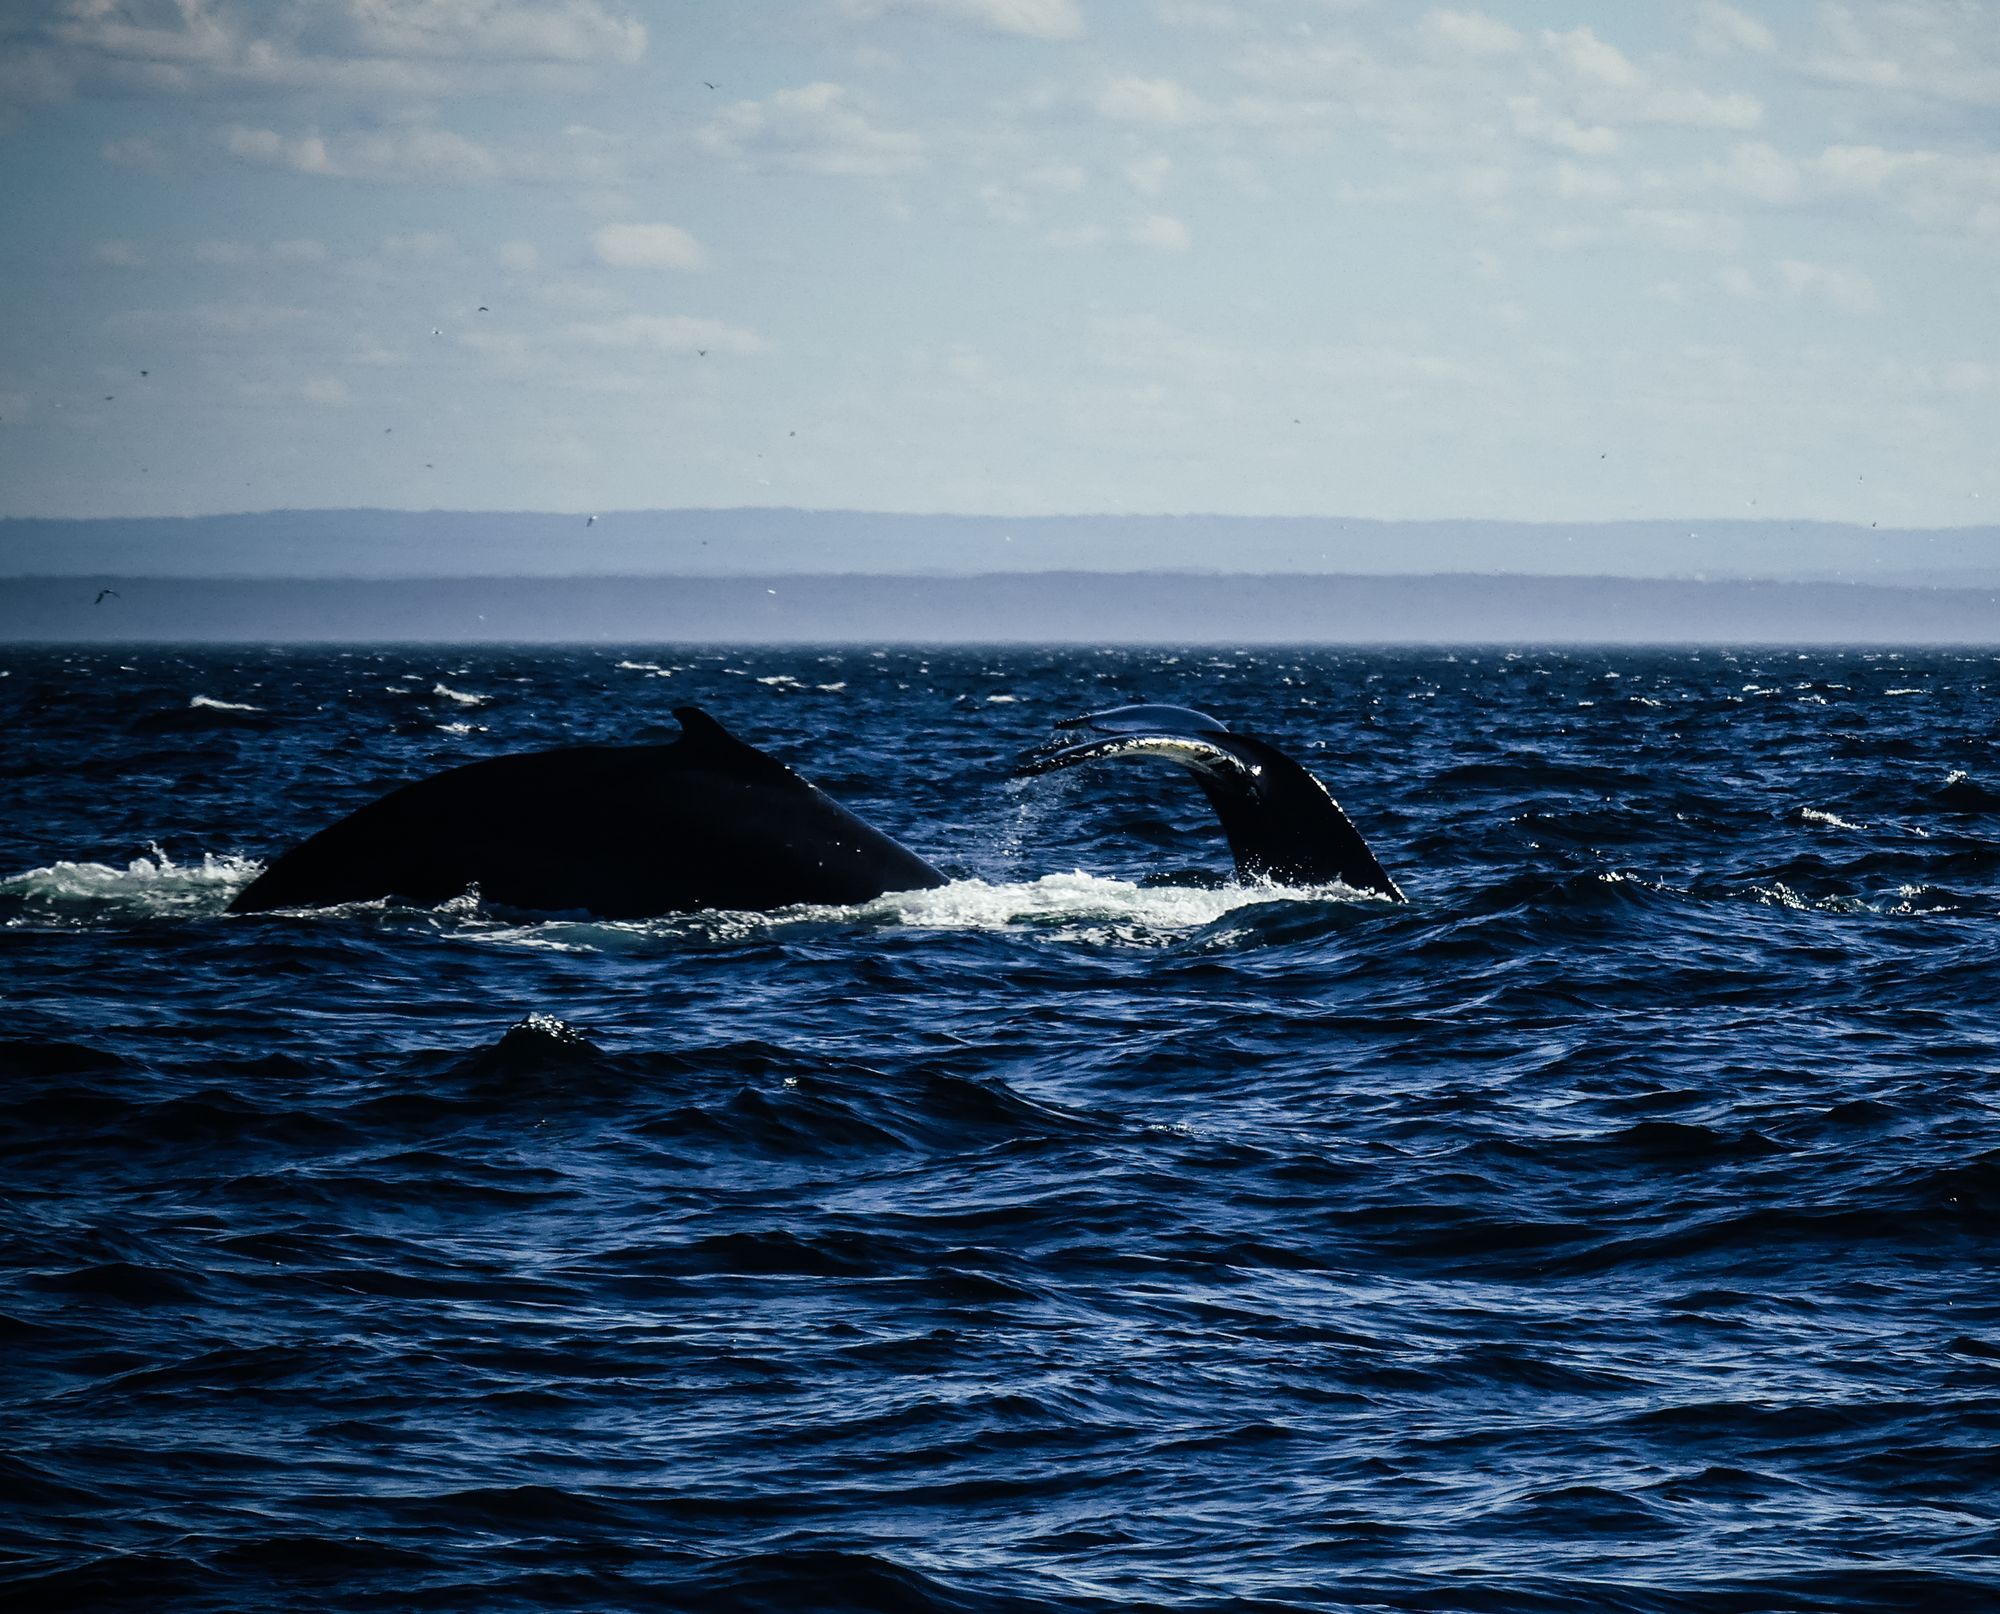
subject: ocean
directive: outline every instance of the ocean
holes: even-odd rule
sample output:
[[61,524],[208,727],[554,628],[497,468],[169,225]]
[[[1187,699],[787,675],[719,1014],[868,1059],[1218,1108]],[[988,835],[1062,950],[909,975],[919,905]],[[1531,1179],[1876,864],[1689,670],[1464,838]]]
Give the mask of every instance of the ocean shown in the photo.
[[[0,1599],[17,1609],[1722,1611],[2000,1608],[2000,656],[1988,650],[1545,650],[187,647],[0,648]],[[669,739],[695,702],[954,877],[858,907],[601,923],[447,904],[233,917],[225,904],[280,849],[394,784],[475,757],[570,743]],[[1190,705],[1269,738],[1325,779],[1410,902],[1233,883],[1218,826],[1186,775],[1138,761],[1014,783],[1008,768],[1061,717],[1136,700]]]

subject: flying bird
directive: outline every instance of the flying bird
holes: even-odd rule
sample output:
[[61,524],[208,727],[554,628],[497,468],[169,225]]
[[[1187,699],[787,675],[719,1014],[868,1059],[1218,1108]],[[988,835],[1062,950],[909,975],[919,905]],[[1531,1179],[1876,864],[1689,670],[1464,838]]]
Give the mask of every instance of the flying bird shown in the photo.
[[717,89],[717,86],[713,83],[709,81],[703,81],[706,87],[713,91]]
[[586,517],[586,527],[593,526],[598,518],[593,514]]
[[481,305],[475,310],[479,313],[485,313],[491,310],[485,305]]
[[93,603],[100,606],[107,597],[120,597],[115,589],[105,588],[98,592]]
[[704,349],[697,349],[698,356],[705,357],[708,350]]

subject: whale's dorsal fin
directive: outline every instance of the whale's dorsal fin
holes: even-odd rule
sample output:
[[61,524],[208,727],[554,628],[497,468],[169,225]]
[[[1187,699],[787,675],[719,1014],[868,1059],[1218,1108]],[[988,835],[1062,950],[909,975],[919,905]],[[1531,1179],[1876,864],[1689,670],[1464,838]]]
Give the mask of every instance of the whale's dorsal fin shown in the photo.
[[799,776],[785,764],[736,737],[703,708],[692,704],[673,708],[672,714],[680,724],[682,733],[678,746],[692,759],[717,770],[754,778],[799,780]]

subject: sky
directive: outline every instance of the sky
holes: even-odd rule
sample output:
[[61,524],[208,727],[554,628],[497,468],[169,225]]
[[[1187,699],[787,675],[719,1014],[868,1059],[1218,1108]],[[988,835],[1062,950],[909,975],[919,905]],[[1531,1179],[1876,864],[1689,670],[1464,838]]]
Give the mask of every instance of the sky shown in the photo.
[[1743,5],[1240,0],[7,0],[0,39],[0,516],[164,515],[311,507],[573,511],[765,505],[958,513],[1191,512],[1570,521],[1735,516],[1963,527],[2000,517],[2000,6],[1939,0]]

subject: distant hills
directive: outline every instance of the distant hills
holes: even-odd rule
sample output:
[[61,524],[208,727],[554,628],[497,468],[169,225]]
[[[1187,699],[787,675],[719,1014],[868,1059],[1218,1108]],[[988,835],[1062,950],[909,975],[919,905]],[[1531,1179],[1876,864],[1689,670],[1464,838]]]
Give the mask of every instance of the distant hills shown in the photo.
[[1910,530],[1781,520],[1657,520],[1572,524],[1471,521],[1376,521],[1328,517],[1057,515],[1019,518],[746,508],[606,512],[599,515],[515,512],[309,510],[176,518],[0,519],[0,577],[306,578],[746,576],[860,574],[952,577],[1047,571],[1388,575],[1453,573],[1846,582],[1923,587],[2000,587],[2000,526]]

